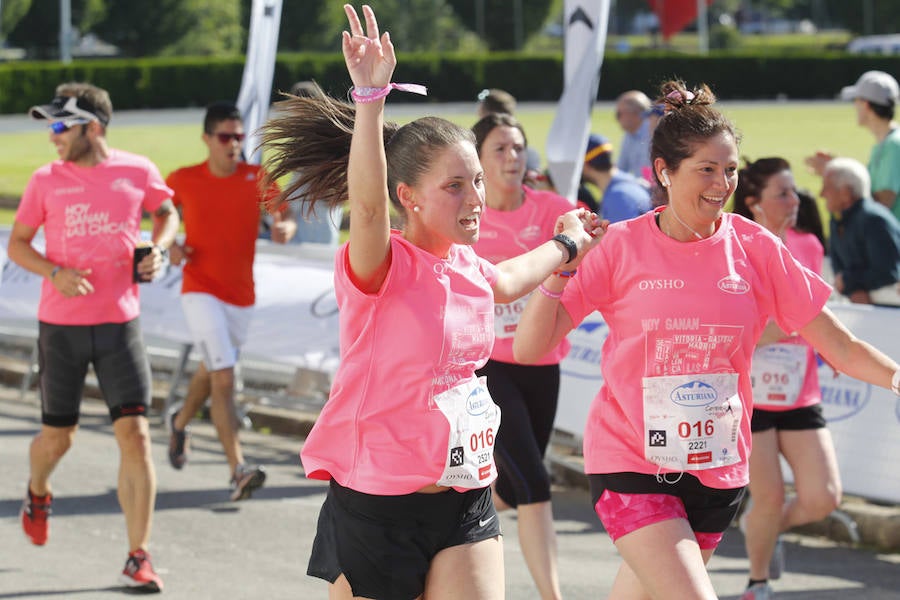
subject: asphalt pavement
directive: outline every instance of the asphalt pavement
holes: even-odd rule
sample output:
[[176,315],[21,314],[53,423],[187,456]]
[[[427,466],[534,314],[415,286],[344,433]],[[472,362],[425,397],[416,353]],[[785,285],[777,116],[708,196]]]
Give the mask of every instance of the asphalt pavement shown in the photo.
[[[268,484],[250,500],[232,504],[227,497],[228,470],[211,425],[201,421],[194,427],[194,451],[184,471],[174,471],[166,459],[167,435],[157,419],[153,419],[153,456],[158,478],[158,496],[150,548],[156,568],[165,581],[165,597],[183,599],[327,599],[327,585],[305,575],[305,567],[326,485],[305,479],[298,460],[302,437],[244,431],[242,435],[247,459],[268,466]],[[127,552],[124,525],[115,496],[117,452],[104,404],[91,398],[84,401],[82,422],[73,447],[60,464],[51,481],[56,498],[49,542],[45,547],[33,547],[21,533],[18,514],[27,478],[26,460],[30,439],[39,427],[39,407],[33,391],[20,400],[17,388],[3,385],[0,394],[0,599],[110,599],[126,593],[116,582]],[[803,535],[787,534],[788,573],[774,585],[780,599],[830,599],[883,600],[900,598],[900,554],[881,554]],[[559,564],[564,596],[570,599],[606,598],[620,560],[591,509],[587,492],[579,486],[558,486],[554,492],[554,513],[559,542]],[[746,582],[746,564],[740,531],[731,528],[710,565],[711,576],[721,599],[737,599]],[[514,513],[502,513],[506,570],[506,598],[518,600],[537,598],[518,545]]]

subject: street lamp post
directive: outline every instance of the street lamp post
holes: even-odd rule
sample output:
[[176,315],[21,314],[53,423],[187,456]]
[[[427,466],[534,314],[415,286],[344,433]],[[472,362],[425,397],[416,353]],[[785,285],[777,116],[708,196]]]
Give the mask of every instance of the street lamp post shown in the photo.
[[60,25],[59,36],[60,60],[65,64],[70,63],[72,59],[71,52],[71,42],[72,38],[71,21],[71,0],[60,0]]

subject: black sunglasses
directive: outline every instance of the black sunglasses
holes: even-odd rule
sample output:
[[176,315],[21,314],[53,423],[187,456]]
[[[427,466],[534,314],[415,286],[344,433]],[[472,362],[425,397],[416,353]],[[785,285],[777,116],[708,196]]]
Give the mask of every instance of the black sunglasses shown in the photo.
[[240,143],[245,139],[245,134],[241,133],[230,133],[220,132],[211,134],[216,137],[221,144],[227,144],[234,140]]

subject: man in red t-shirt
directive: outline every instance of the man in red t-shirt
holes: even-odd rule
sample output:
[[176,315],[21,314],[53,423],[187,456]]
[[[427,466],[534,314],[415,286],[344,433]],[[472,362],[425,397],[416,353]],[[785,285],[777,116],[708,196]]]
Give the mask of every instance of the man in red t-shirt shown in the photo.
[[[262,214],[261,203],[278,188],[260,192],[259,183],[264,174],[262,168],[242,161],[241,143],[245,136],[240,112],[233,103],[215,102],[207,108],[202,138],[208,149],[208,158],[199,164],[178,169],[169,175],[166,182],[174,191],[173,201],[181,212],[185,230],[185,244],[171,246],[170,255],[173,264],[183,263],[182,305],[188,326],[202,360],[190,383],[185,401],[180,410],[169,415],[170,437],[169,457],[173,468],[181,469],[187,460],[189,449],[189,422],[209,396],[211,417],[231,469],[231,500],[248,499],[254,490],[262,486],[266,476],[264,468],[245,464],[239,439],[234,397],[234,369],[241,345],[245,341],[255,299],[253,268],[257,235]],[[296,232],[296,223],[290,213],[280,212],[273,215],[272,240],[284,244]]]

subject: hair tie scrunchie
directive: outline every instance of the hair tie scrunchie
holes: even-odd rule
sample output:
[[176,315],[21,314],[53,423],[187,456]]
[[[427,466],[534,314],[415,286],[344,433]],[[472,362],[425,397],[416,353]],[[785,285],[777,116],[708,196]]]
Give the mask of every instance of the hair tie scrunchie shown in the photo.
[[695,97],[694,93],[688,90],[673,90],[666,95],[665,98],[674,102],[679,101],[683,104],[689,104],[693,101]]

